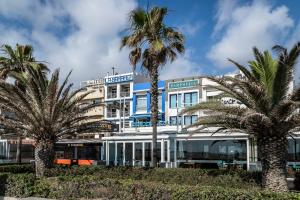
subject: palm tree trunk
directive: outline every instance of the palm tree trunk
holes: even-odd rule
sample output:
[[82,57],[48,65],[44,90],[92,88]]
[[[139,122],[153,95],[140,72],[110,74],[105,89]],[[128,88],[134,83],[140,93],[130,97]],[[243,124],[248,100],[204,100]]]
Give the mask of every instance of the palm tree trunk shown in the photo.
[[264,189],[273,191],[278,192],[284,192],[288,191],[287,178],[287,171],[286,166],[287,162],[286,158],[287,154],[287,139],[284,134],[276,134],[276,136],[266,136],[259,138],[257,142],[259,147],[261,159],[262,167],[262,185]]
[[50,141],[38,141],[40,142],[36,143],[35,150],[35,160],[36,176],[39,177],[43,177],[46,169],[52,168],[54,163],[54,142]]
[[152,67],[151,72],[151,113],[152,133],[152,140],[151,159],[151,167],[156,167],[157,165],[158,160],[157,157],[157,132],[158,112],[158,67]]
[[22,144],[22,137],[18,136],[17,139],[17,147],[16,158],[16,162],[17,164],[21,164],[21,158]]

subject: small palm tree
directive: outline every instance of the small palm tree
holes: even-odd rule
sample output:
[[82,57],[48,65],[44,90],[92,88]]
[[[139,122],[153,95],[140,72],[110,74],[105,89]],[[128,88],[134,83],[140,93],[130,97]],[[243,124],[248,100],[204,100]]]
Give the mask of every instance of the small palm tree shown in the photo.
[[205,110],[214,111],[212,115],[200,117],[198,121],[192,126],[200,126],[201,128],[214,127],[219,127],[218,131],[226,129],[243,131],[254,137],[257,141],[258,149],[262,165],[262,184],[264,188],[276,191],[287,191],[288,189],[286,177],[287,173],[286,167],[287,163],[287,139],[288,135],[299,127],[300,119],[300,114],[298,111],[300,103],[300,86],[292,92],[290,87],[293,80],[293,72],[295,68],[296,61],[300,53],[300,43],[298,43],[289,51],[283,47],[275,46],[274,48],[278,53],[278,59],[273,59],[270,53],[266,51],[262,53],[258,49],[254,48],[254,52],[255,60],[249,62],[249,67],[247,68],[231,60],[244,75],[244,79],[229,77],[223,77],[219,78],[213,77],[207,77],[218,85],[216,86],[210,86],[223,92],[219,98],[233,98],[241,102],[243,106],[225,106],[222,101],[204,102],[184,110],[183,113],[189,113],[201,110]]
[[[29,66],[33,67],[34,69],[38,69],[42,71],[45,75],[49,70],[47,66],[42,63],[38,62],[36,62],[35,58],[33,56],[33,50],[32,46],[28,45],[19,45],[17,44],[15,49],[8,45],[4,45],[1,47],[2,53],[3,51],[3,56],[0,57],[0,79],[5,80],[9,77],[14,79],[16,84],[19,88],[23,89],[25,87],[17,80],[22,80],[26,79],[26,68]],[[22,137],[18,136],[17,137],[17,145],[16,162],[20,164],[21,162],[21,155]]]
[[82,91],[82,89],[71,91],[72,84],[67,85],[69,74],[65,81],[59,87],[59,72],[57,69],[52,75],[52,77],[49,81],[40,70],[35,70],[31,68],[27,68],[28,79],[27,77],[24,91],[15,85],[0,81],[0,108],[14,114],[11,116],[0,116],[1,132],[4,134],[10,134],[21,133],[23,137],[28,137],[34,139],[35,143],[35,152],[36,174],[39,177],[44,175],[45,169],[53,167],[54,157],[54,144],[58,139],[76,134],[95,131],[98,129],[95,123],[87,121],[89,118],[95,116],[84,116],[85,111],[100,105],[93,104],[88,106],[81,102],[84,97],[92,92],[87,92],[80,95],[77,93]]
[[169,61],[173,62],[176,58],[178,53],[183,55],[184,51],[184,36],[173,28],[165,25],[164,20],[168,12],[167,8],[154,7],[149,12],[139,8],[131,11],[129,19],[130,25],[130,34],[122,39],[121,47],[129,47],[131,50],[129,57],[131,65],[133,66],[133,70],[136,70],[136,65],[141,61],[141,68],[148,73],[151,79],[151,121],[153,129],[152,147],[151,156],[152,166],[157,166],[157,133],[158,111],[158,87],[159,69]]

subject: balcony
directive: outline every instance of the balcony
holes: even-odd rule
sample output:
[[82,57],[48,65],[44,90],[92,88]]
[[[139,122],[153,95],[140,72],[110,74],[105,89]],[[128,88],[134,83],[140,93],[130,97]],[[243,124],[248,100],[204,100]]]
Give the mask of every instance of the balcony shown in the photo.
[[107,111],[106,116],[108,118],[116,118],[117,116],[117,112]]
[[117,93],[108,93],[107,96],[108,99],[115,98],[117,98]]
[[122,97],[129,97],[130,96],[130,92],[128,91],[124,91],[126,92],[121,92],[120,95]]
[[[130,116],[130,112],[129,111],[125,111],[125,117],[126,117]],[[121,117],[123,117],[124,112],[122,110],[121,113]]]

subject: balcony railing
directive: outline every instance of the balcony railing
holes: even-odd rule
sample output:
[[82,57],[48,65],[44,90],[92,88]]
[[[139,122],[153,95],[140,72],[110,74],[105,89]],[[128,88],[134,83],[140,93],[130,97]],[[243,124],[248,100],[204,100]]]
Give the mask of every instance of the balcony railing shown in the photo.
[[107,96],[107,98],[110,98],[108,99],[113,98],[117,98],[117,93],[108,93]]
[[116,112],[112,112],[108,111],[106,114],[107,118],[113,118],[117,117],[117,113]]
[[[132,127],[151,127],[152,125],[152,123],[150,122],[132,122]],[[159,126],[165,126],[169,123],[165,121],[164,121],[160,121],[156,124]]]
[[121,117],[123,117],[123,114],[125,114],[125,117],[127,117],[131,114],[130,113],[129,111],[125,111],[125,113],[122,112],[124,111],[121,111]]
[[120,92],[120,96],[123,97],[129,97],[130,96],[130,92],[128,91],[124,92]]

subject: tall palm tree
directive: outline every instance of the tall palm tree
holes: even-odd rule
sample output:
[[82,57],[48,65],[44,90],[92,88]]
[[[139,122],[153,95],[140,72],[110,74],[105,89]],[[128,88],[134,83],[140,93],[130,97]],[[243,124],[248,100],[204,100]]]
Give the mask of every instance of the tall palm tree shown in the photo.
[[168,27],[164,22],[166,16],[168,12],[167,8],[154,7],[149,12],[139,8],[135,9],[130,12],[129,23],[130,23],[129,34],[122,39],[121,48],[125,47],[125,46],[131,49],[129,56],[130,62],[133,67],[133,70],[136,70],[137,63],[141,62],[141,69],[147,72],[151,79],[151,119],[153,136],[152,140],[151,163],[154,168],[157,164],[157,133],[158,111],[158,87],[159,69],[167,63],[168,61],[173,62],[176,58],[178,54],[184,54],[184,35],[172,27]]
[[239,130],[247,133],[256,139],[262,166],[262,184],[264,188],[276,191],[288,191],[286,176],[287,152],[287,136],[299,128],[300,118],[299,108],[300,102],[300,86],[293,91],[290,89],[293,79],[293,73],[297,59],[300,53],[300,43],[296,43],[290,51],[282,47],[276,46],[274,48],[278,54],[278,58],[273,59],[270,53],[266,51],[262,53],[256,48],[253,49],[255,60],[249,62],[248,68],[230,60],[244,75],[244,79],[229,77],[207,77],[212,81],[218,84],[217,86],[209,86],[223,92],[219,98],[233,98],[241,102],[243,106],[225,106],[222,101],[204,102],[184,110],[183,113],[189,113],[201,110],[206,110],[213,111],[213,115],[200,117],[198,121],[192,126],[200,126],[201,129],[209,127],[219,127],[218,131],[227,129],[232,130]]
[[81,102],[90,92],[79,94],[83,89],[71,91],[72,84],[67,85],[69,75],[59,87],[59,72],[57,69],[52,75],[52,77],[49,81],[40,70],[35,70],[31,68],[27,68],[28,78],[26,79],[25,90],[21,90],[18,86],[0,80],[0,108],[14,114],[12,117],[3,115],[0,117],[1,131],[4,134],[13,134],[17,132],[22,134],[22,136],[34,139],[35,143],[35,153],[36,175],[40,177],[44,175],[45,169],[53,167],[54,155],[54,144],[58,139],[76,134],[97,131],[98,128],[94,122],[89,122],[88,119],[95,116],[84,116],[85,112],[92,108],[99,105],[94,104],[90,105]]
[[[32,46],[28,45],[21,45],[17,44],[15,49],[8,45],[3,45],[1,48],[3,55],[4,56],[0,56],[0,79],[5,80],[9,77],[14,79],[17,86],[21,88],[25,88],[24,87],[18,80],[22,79],[26,79],[26,69],[29,65],[35,69],[40,69],[46,76],[46,74],[49,70],[46,65],[42,64],[44,63],[37,62],[33,56],[33,50]],[[22,137],[18,136],[17,137],[17,143],[16,162],[20,164],[21,162],[21,155]]]

